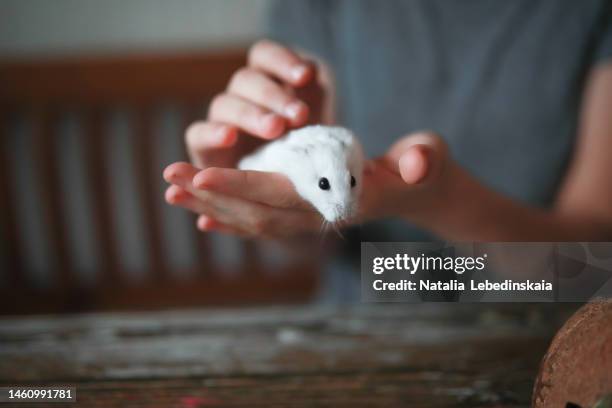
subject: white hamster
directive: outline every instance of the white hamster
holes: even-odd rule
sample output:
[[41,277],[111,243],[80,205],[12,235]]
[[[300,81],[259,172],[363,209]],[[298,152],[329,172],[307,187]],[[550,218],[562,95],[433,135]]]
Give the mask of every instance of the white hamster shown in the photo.
[[364,158],[362,146],[350,130],[340,127],[314,125],[291,131],[287,135],[267,144],[241,160],[238,165],[239,169],[282,173],[288,177],[299,195],[314,206],[328,222],[336,222],[356,216],[361,189]]

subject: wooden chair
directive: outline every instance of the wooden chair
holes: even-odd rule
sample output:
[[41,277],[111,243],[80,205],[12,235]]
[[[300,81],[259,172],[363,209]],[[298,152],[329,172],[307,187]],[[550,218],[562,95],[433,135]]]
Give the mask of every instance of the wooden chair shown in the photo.
[[[199,258],[188,280],[175,280],[162,235],[162,217],[158,204],[162,198],[155,186],[161,176],[155,157],[155,145],[148,142],[155,126],[158,104],[168,100],[180,107],[183,127],[196,117],[203,116],[206,103],[225,86],[232,72],[244,63],[244,51],[211,54],[198,54],[162,56],[149,55],[21,61],[0,61],[0,178],[0,248],[4,254],[3,272],[4,284],[0,289],[0,313],[63,312],[118,309],[150,309],[163,307],[297,301],[308,300],[317,284],[316,268],[312,263],[292,262],[271,273],[261,264],[258,247],[248,242],[241,243],[244,255],[233,271],[213,260],[211,243],[205,234],[194,232],[192,240]],[[128,107],[132,113],[130,138],[140,147],[133,157],[141,213],[146,221],[143,226],[150,259],[145,281],[135,284],[126,282],[115,226],[117,214],[110,199],[113,186],[106,157],[101,152],[107,149],[109,112],[115,106]],[[79,271],[68,241],[66,206],[72,195],[62,190],[56,126],[59,117],[66,109],[77,110],[83,125],[81,134],[91,214],[97,250],[101,256],[96,275],[98,279],[93,287],[85,287],[78,281]],[[13,154],[7,146],[10,124],[18,116],[26,118],[32,128],[37,197],[55,262],[47,266],[54,277],[51,285],[39,288],[31,281],[26,260],[36,254],[28,253],[25,235],[16,215],[21,209],[14,199],[17,178],[8,162]]]

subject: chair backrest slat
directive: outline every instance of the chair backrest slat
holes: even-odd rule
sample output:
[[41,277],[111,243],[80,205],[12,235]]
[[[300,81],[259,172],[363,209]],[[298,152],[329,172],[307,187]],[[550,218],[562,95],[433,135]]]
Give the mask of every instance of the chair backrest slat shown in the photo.
[[60,180],[60,173],[57,150],[57,133],[58,117],[56,111],[47,106],[35,106],[32,112],[33,136],[33,143],[35,166],[37,173],[39,197],[43,204],[43,218],[45,225],[45,230],[48,234],[54,260],[54,273],[58,280],[58,286],[67,288],[79,286],[74,272],[74,266],[68,240],[68,235],[66,223],[62,222],[65,218],[66,209],[63,202],[68,192],[63,190]]
[[133,159],[142,209],[145,221],[143,227],[150,255],[149,273],[153,279],[163,280],[168,278],[168,268],[162,238],[161,218],[156,204],[159,200],[160,194],[157,190],[158,182],[160,175],[154,160],[157,154],[155,147],[153,127],[154,112],[146,106],[138,106],[134,112],[132,122],[133,150]]
[[[184,305],[225,304],[306,300],[317,285],[315,262],[290,261],[271,264],[257,243],[221,239],[194,229],[196,215],[190,215],[192,223],[187,233],[178,209],[169,209],[164,202],[160,169],[171,161],[188,159],[184,149],[177,155],[174,132],[179,132],[182,144],[186,127],[195,120],[203,120],[207,106],[215,95],[222,91],[234,72],[245,64],[245,50],[209,54],[143,55],[0,61],[0,116],[13,111],[26,119],[24,129],[33,128],[32,138],[10,139],[1,116],[0,139],[5,147],[18,140],[19,155],[29,155],[28,149],[33,149],[34,167],[31,173],[15,174],[17,166],[28,162],[11,156],[12,152],[2,148],[0,156],[0,263],[9,269],[0,280],[0,313],[100,310],[121,308],[142,309]],[[43,234],[31,242],[32,225],[19,225],[23,212],[37,207],[42,209]],[[40,205],[19,207],[20,202],[33,193],[39,195]],[[58,284],[51,287],[36,287],[48,272],[54,274],[50,281]],[[32,189],[15,184],[34,176]],[[22,128],[18,125],[15,134],[19,137]],[[182,129],[176,130],[177,118]]]
[[[210,275],[214,267],[211,257],[212,250],[209,238],[194,227],[193,230],[193,242],[195,246],[195,251],[198,262],[198,267],[196,273],[201,276]],[[202,120],[204,113],[204,101],[199,101],[195,102],[191,101],[186,101],[182,104],[181,117],[182,129],[187,129],[190,124],[198,120]],[[180,160],[189,161],[190,159],[187,154],[187,150],[183,149],[183,154]],[[181,132],[179,137],[182,144],[184,144],[184,132]],[[194,226],[197,220],[197,215],[192,215]]]
[[14,287],[23,287],[26,283],[25,281],[24,252],[21,246],[23,242],[17,222],[16,200],[14,200],[15,188],[13,180],[14,180],[11,167],[9,163],[9,152],[7,148],[8,140],[8,130],[9,124],[7,112],[0,112],[0,238],[5,249],[6,253],[6,279],[8,284]]
[[91,199],[95,238],[98,248],[100,259],[100,280],[102,284],[110,286],[120,284],[123,278],[115,238],[116,234],[114,220],[114,213],[111,199],[112,195],[110,177],[104,152],[107,151],[108,136],[108,111],[94,105],[86,110],[84,116],[84,140],[83,140],[88,192]]

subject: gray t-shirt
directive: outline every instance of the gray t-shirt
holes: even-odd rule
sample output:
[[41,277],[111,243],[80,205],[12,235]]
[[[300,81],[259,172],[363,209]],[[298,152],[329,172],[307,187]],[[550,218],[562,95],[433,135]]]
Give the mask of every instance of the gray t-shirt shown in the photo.
[[[552,202],[571,156],[575,139],[579,106],[586,76],[593,65],[612,61],[612,2],[604,0],[523,0],[503,1],[481,0],[389,0],[381,1],[359,0],[280,0],[271,8],[270,37],[322,56],[333,67],[338,87],[340,123],[354,130],[362,140],[369,155],[380,155],[403,134],[422,129],[431,129],[441,134],[448,143],[453,157],[485,184],[507,195],[532,205],[547,206]],[[412,229],[401,227],[401,233],[367,238],[386,239],[419,239]]]

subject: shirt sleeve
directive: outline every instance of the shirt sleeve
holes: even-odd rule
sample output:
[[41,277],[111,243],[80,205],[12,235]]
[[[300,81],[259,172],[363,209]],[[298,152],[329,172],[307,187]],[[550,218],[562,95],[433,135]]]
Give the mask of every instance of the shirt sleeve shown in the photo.
[[602,15],[598,29],[597,42],[595,47],[594,64],[612,62],[612,0],[604,0]]

